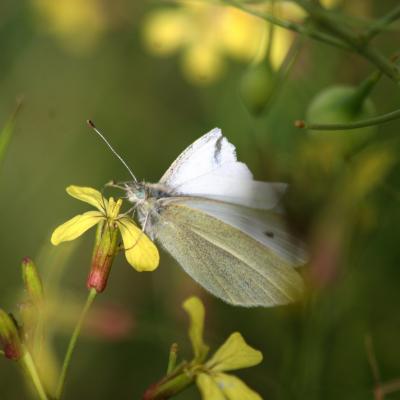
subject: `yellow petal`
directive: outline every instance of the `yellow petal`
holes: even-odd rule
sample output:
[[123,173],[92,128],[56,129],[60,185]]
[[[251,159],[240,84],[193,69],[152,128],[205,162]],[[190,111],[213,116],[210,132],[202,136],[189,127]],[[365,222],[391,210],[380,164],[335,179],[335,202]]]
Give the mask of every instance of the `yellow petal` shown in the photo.
[[[221,373],[217,373],[219,374],[213,375],[213,378],[216,383],[217,387],[221,390],[224,395],[223,399],[232,400],[262,400],[262,397],[257,393],[251,389],[242,381],[238,378],[234,376]],[[210,399],[214,399],[212,396]]]
[[200,299],[196,297],[192,297],[183,302],[183,307],[189,315],[190,321],[189,335],[191,341],[194,354],[197,361],[203,361],[208,353],[209,347],[205,344],[203,340],[204,322],[205,310],[203,305]]
[[108,206],[106,210],[107,217],[111,219],[115,219],[118,217],[120,209],[122,205],[122,199],[118,199],[116,202],[113,197],[110,197],[109,199]]
[[196,383],[200,391],[203,400],[226,400],[224,395],[217,385],[217,383],[208,375],[204,373],[200,373],[196,379]]
[[93,206],[104,213],[108,206],[108,202],[107,201],[98,190],[90,187],[83,187],[72,185],[68,187],[67,186],[66,190],[69,195],[77,199],[87,203]]
[[51,238],[51,242],[53,245],[57,245],[61,243],[61,242],[74,240],[100,221],[104,217],[101,213],[97,211],[90,211],[83,214],[74,217],[58,227],[54,231]]
[[138,271],[152,271],[158,267],[159,261],[159,255],[157,247],[154,244],[141,229],[139,229],[129,217],[124,217],[117,221],[122,237],[124,243],[125,253],[128,263],[134,267]]
[[257,364],[261,362],[263,357],[261,352],[254,349],[247,344],[240,333],[236,332],[231,334],[224,344],[220,347],[210,360],[207,362],[207,366],[216,372],[219,371],[226,371],[249,367]]

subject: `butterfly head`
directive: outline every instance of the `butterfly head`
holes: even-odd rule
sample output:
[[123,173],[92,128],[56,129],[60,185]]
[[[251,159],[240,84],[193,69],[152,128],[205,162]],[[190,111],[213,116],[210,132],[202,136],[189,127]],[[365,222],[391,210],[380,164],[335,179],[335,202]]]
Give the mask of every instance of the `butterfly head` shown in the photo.
[[136,182],[131,182],[124,185],[125,187],[126,193],[128,200],[134,204],[139,204],[145,202],[147,198],[147,192],[146,187],[144,183]]

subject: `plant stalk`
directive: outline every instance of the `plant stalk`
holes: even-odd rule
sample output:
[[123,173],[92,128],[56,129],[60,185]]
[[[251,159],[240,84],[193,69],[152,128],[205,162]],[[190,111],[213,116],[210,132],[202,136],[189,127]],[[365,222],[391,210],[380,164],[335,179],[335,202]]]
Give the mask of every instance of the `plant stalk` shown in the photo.
[[247,13],[258,17],[270,22],[270,23],[306,36],[319,41],[342,49],[349,50],[350,48],[346,43],[341,40],[339,40],[331,35],[306,27],[304,25],[283,19],[267,13],[263,13],[255,10],[250,9],[244,6],[244,4],[237,0],[224,0],[226,4],[230,5],[243,11]]
[[43,386],[36,367],[32,357],[29,351],[25,348],[24,354],[19,361],[21,366],[25,372],[30,378],[37,393],[39,399],[42,400],[49,400],[49,399]]
[[391,121],[400,118],[400,109],[395,111],[381,115],[377,117],[366,119],[346,124],[313,124],[311,121],[310,123],[303,121],[296,121],[295,126],[299,128],[306,128],[310,130],[325,130],[329,131],[338,130],[344,130],[361,128],[371,126],[377,125]]
[[381,18],[375,21],[365,32],[362,36],[363,41],[368,42],[372,40],[376,36],[382,32],[385,28],[400,18],[400,6],[397,6],[392,10]]
[[90,308],[98,292],[94,289],[90,289],[87,299],[78,321],[76,326],[70,339],[67,350],[62,367],[62,368],[56,391],[56,400],[60,400],[62,396],[66,377],[71,360],[74,350],[76,346],[77,340],[80,334],[83,323]]
[[322,8],[305,0],[293,0],[306,11],[313,20],[335,35],[346,43],[356,51],[367,59],[392,80],[399,84],[400,80],[400,69],[375,49],[371,47],[358,36],[354,35],[351,31],[337,23],[334,19],[332,19],[328,12]]

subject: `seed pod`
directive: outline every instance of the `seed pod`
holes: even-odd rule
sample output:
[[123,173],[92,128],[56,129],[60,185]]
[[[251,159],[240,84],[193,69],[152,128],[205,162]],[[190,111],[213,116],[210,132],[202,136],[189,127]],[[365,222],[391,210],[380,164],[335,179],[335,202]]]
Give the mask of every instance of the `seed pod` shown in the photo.
[[265,62],[252,66],[243,74],[240,84],[240,95],[245,105],[249,112],[256,116],[260,115],[271,98],[273,93],[275,76],[276,75],[269,63]]
[[[332,86],[321,91],[312,101],[308,109],[306,117],[307,122],[311,124],[346,124],[370,118],[375,115],[375,108],[373,102],[368,96],[373,86],[377,81],[369,78],[358,87],[339,85]],[[347,149],[357,144],[360,144],[373,135],[376,130],[376,126],[370,126],[357,129],[339,130],[330,131],[326,130],[311,130],[309,134],[322,140],[326,140]]]

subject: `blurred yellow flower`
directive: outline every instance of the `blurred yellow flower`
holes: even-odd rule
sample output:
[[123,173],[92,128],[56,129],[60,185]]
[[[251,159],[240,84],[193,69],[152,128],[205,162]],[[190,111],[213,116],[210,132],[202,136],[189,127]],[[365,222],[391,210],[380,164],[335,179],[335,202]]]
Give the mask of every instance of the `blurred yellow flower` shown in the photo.
[[[223,400],[227,399],[232,400],[262,400],[261,396],[248,387],[243,381],[236,377],[224,372],[249,367],[259,364],[263,359],[262,353],[249,346],[244,340],[240,333],[236,332],[229,336],[229,337],[207,362],[192,371],[196,376],[196,383],[202,395],[203,400]],[[195,358],[192,363],[196,364],[201,363],[207,355],[208,351],[208,347],[203,340],[204,318],[205,313],[203,303],[196,297],[192,297],[184,302],[183,307],[188,313],[191,321],[190,324],[189,333]]]
[[126,258],[129,264],[139,271],[151,271],[157,268],[159,261],[159,254],[157,248],[150,239],[146,236],[142,230],[138,228],[132,219],[126,215],[119,213],[122,203],[121,199],[115,201],[112,197],[108,200],[104,198],[100,192],[94,189],[89,187],[69,186],[66,190],[69,195],[95,207],[99,211],[89,211],[83,214],[78,215],[56,228],[52,235],[51,239],[52,245],[59,245],[61,242],[74,240],[95,225],[104,221],[111,226],[116,226],[120,231],[124,245]]
[[[144,42],[149,51],[156,55],[163,56],[169,55],[182,48],[182,65],[185,76],[193,83],[202,84],[210,83],[218,78],[224,69],[226,56],[236,60],[247,62],[257,62],[264,58],[268,42],[269,30],[269,24],[264,20],[235,8],[206,2],[192,1],[182,1],[175,7],[159,9],[149,14],[144,23],[143,30]],[[273,42],[270,62],[274,68],[278,68],[282,62],[292,41],[292,33],[280,28],[276,28]],[[289,18],[300,18],[304,15],[299,7],[287,0],[275,5],[273,12],[277,15]]]
[[104,7],[101,0],[36,0],[32,0],[33,6],[40,19],[40,27],[44,30],[58,37],[65,46],[70,50],[77,52],[85,51],[95,45],[107,27],[107,15],[103,8]]

